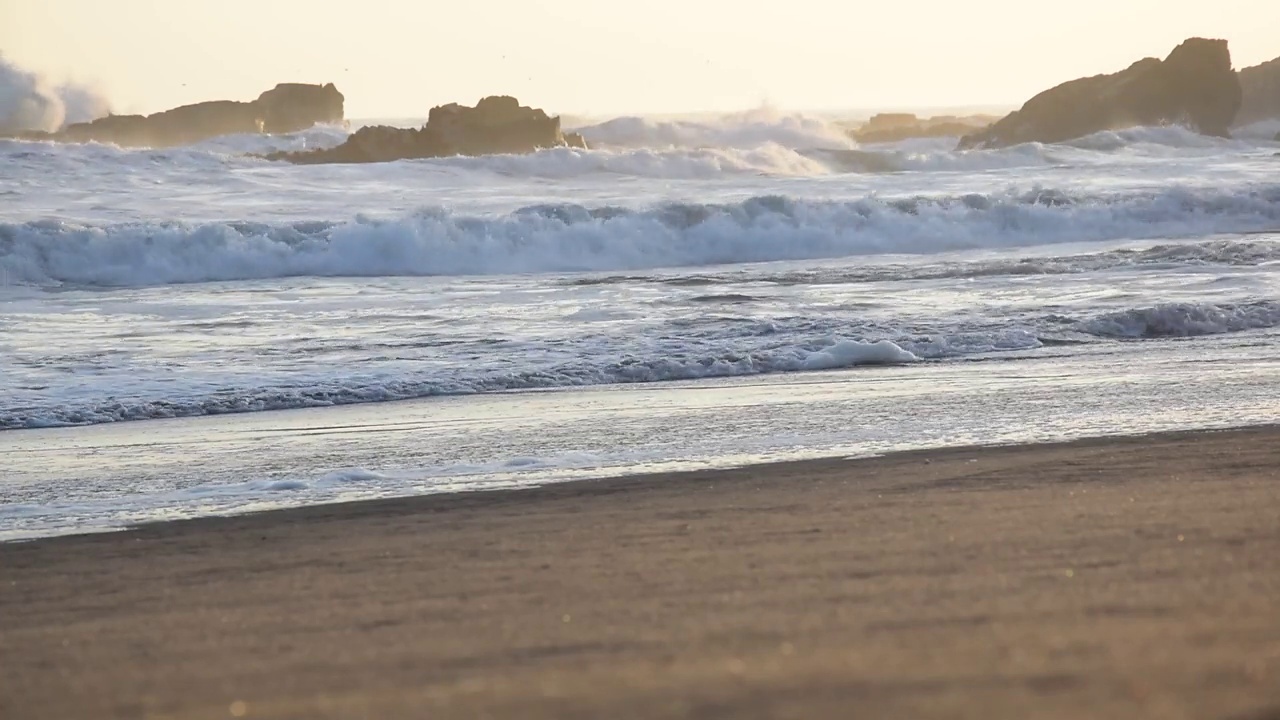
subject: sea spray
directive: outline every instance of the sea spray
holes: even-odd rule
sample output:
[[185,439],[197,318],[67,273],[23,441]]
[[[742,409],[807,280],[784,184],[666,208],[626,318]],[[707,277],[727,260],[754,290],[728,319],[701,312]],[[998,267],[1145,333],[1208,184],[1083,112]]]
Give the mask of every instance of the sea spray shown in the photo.
[[0,55],[0,133],[11,133],[25,131],[57,131],[66,124],[89,121],[107,115],[111,107],[104,96],[90,87],[73,83],[58,85],[38,73],[22,68]]

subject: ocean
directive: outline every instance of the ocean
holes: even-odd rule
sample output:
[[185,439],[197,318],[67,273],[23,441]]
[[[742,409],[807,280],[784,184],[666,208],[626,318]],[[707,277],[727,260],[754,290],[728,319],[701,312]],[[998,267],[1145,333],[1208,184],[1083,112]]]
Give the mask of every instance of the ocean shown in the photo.
[[859,147],[825,119],[761,110],[695,120],[619,118],[580,129],[595,149],[364,165],[290,166],[245,154],[336,145],[347,131],[321,127],[291,136],[234,136],[167,151],[0,140],[0,540],[117,529],[143,522],[356,499],[530,485],[561,480],[954,445],[1049,441],[1088,436],[1271,423],[1280,411],[1280,123],[1243,128],[1234,139],[1207,138],[1173,126],[1100,133],[1068,143],[956,152],[954,137]]

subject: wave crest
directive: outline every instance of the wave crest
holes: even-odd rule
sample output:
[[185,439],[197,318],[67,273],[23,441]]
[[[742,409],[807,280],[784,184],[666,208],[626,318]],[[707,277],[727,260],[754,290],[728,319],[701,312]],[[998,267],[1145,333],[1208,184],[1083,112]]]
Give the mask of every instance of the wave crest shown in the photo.
[[0,430],[60,426],[289,409],[399,400],[445,395],[621,383],[641,383],[851,368],[860,366],[913,363],[921,359],[890,340],[864,341],[832,337],[802,344],[676,356],[635,357],[602,364],[587,362],[518,373],[492,373],[452,379],[430,378],[399,380],[349,378],[309,387],[254,387],[194,398],[114,400],[91,404],[40,409],[22,408],[7,410],[0,407]]
[[1169,303],[1108,313],[1081,323],[1079,327],[1082,332],[1102,337],[1135,339],[1154,338],[1190,337],[1269,328],[1280,326],[1280,304],[1271,300],[1244,304],[1181,303]]
[[1119,239],[1164,238],[1269,230],[1280,224],[1280,184],[1241,192],[1173,188],[1156,192],[1097,196],[1047,189],[1002,194],[807,202],[783,196],[765,196],[728,204],[670,203],[640,210],[608,206],[593,208],[572,204],[530,206],[501,217],[461,216],[440,208],[428,208],[396,221],[361,218],[345,223],[305,222],[278,225],[252,222],[131,224],[88,226],[52,221],[0,225],[0,282],[41,285],[58,284],[137,286],[301,276],[426,276],[628,270],[831,258],[889,253],[922,254],[977,248],[994,248]]
[[793,149],[852,149],[858,147],[844,129],[832,122],[799,114],[788,114],[766,107],[703,119],[675,119],[665,120],[635,116],[623,117],[575,129],[594,146],[618,148],[720,148],[751,149],[767,144],[774,144]]

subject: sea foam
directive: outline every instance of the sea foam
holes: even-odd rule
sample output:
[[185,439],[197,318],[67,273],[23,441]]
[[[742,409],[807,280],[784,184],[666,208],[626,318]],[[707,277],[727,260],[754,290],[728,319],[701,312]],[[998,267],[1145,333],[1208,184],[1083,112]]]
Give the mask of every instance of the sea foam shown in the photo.
[[784,113],[772,108],[760,108],[752,110],[699,119],[657,119],[632,116],[618,118],[576,129],[592,144],[612,147],[635,148],[658,148],[667,147],[700,148],[708,147],[748,149],[767,144],[775,144],[794,149],[824,148],[831,149],[850,149],[858,146],[840,126],[823,119],[797,114]]
[[0,406],[0,430],[90,424],[125,421],[317,407],[512,390],[703,379],[912,363],[921,358],[890,340],[863,340],[829,336],[803,342],[750,346],[745,338],[741,350],[725,349],[625,357],[592,357],[561,365],[511,372],[478,369],[458,375],[432,375],[394,379],[351,375],[306,385],[275,386],[264,378],[256,387],[226,388],[212,395],[156,398],[113,398],[103,402],[49,406],[40,409]]
[[975,248],[997,248],[1118,239],[1171,238],[1270,230],[1280,227],[1280,184],[1231,192],[1173,187],[1151,192],[1094,194],[1042,189],[994,194],[819,201],[767,195],[735,203],[667,203],[641,210],[561,204],[529,206],[503,216],[464,216],[439,208],[426,208],[401,219],[289,223],[232,222],[193,225],[179,222],[92,226],[52,221],[0,224],[0,280],[9,284],[135,286],[302,276],[413,276],[610,271],[845,257],[890,253],[925,254]]
[[1146,338],[1190,337],[1269,328],[1280,326],[1280,301],[1258,301],[1244,304],[1186,303],[1165,303],[1149,307],[1135,308],[1104,314],[1080,323],[1081,331],[1098,336],[1133,339]]

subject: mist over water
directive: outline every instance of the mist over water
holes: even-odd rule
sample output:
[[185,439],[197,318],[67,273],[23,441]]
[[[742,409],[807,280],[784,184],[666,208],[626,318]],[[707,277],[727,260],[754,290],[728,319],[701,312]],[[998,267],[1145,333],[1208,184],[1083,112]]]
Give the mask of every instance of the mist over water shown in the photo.
[[100,92],[89,86],[73,83],[57,84],[36,72],[22,68],[0,55],[0,133],[27,131],[56,131],[68,124],[88,121],[107,115],[111,109],[109,100]]
[[842,129],[826,120],[797,113],[788,113],[766,106],[737,113],[728,113],[710,117],[661,119],[638,116],[624,116],[574,128],[595,146],[615,148],[657,148],[664,147],[753,149],[767,143],[802,149],[853,149],[857,145]]

